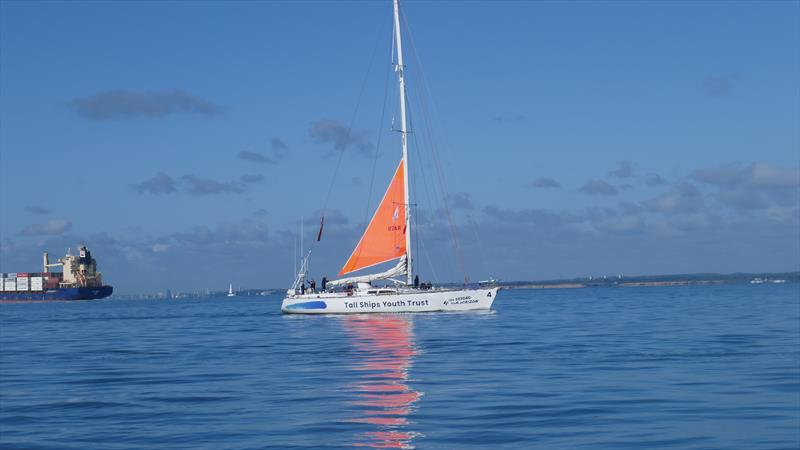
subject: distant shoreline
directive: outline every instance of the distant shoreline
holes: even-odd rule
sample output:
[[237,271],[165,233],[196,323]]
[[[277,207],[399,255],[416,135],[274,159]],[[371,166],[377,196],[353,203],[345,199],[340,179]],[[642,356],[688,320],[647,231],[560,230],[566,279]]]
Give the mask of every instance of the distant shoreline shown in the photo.
[[560,280],[503,282],[498,284],[508,289],[572,289],[592,287],[652,287],[702,285],[751,284],[755,285],[766,284],[773,284],[796,283],[800,282],[800,272],[786,272],[782,273],[758,273],[710,274],[655,275],[651,276],[640,276],[592,277],[577,279]]
[[[700,285],[755,284],[792,283],[800,283],[800,272],[782,272],[780,273],[745,273],[723,274],[687,274],[665,275],[627,275],[606,276],[566,279],[523,281],[497,281],[495,284],[505,289],[574,289],[598,287],[654,287]],[[115,299],[163,299],[227,297],[228,291],[215,291],[207,290],[198,292],[176,291],[167,291],[145,294],[116,294],[111,297]],[[236,290],[235,297],[245,297],[275,295],[285,292],[286,288],[249,288]],[[448,287],[460,287],[464,284],[448,283],[433,283],[437,286]],[[756,280],[760,282],[752,283]]]
[[593,287],[625,287],[670,286],[699,285],[743,284],[741,283],[730,283],[723,280],[700,280],[698,281],[662,281],[640,282],[630,282],[611,284],[584,284],[574,283],[552,284],[538,284],[504,285],[503,287],[509,289],[571,289]]

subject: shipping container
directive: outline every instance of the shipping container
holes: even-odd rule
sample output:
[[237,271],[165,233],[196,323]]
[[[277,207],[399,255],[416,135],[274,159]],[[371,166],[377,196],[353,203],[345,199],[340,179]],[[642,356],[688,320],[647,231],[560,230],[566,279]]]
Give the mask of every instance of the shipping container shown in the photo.
[[7,291],[16,291],[16,279],[10,280],[7,279],[4,283],[5,289]]
[[42,291],[43,289],[43,278],[41,277],[31,277],[30,280],[30,290],[33,291]]
[[27,277],[23,278],[17,278],[16,289],[18,291],[28,291],[29,289],[29,282]]
[[26,278],[30,275],[27,273],[17,273],[17,278]]

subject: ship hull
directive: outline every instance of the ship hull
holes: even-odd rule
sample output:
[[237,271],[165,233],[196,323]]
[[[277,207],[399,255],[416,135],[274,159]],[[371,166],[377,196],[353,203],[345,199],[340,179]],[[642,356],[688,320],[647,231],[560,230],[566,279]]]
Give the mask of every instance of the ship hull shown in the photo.
[[343,293],[327,293],[298,295],[286,297],[283,301],[281,309],[283,313],[296,314],[325,314],[427,312],[486,310],[490,309],[499,289],[498,287],[486,288],[450,290],[414,290],[389,294],[368,294],[355,292],[350,295]]
[[28,291],[6,292],[0,292],[0,301],[53,301],[76,300],[88,300],[101,299],[110,296],[113,291],[113,286],[101,286],[97,287],[85,287],[65,288],[49,289],[45,291]]

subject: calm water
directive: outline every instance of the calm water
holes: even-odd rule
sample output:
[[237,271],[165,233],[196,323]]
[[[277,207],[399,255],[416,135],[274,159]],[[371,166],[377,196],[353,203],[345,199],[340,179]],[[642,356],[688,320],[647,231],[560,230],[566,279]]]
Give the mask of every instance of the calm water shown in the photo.
[[372,448],[465,449],[469,448],[614,449],[800,449],[800,285],[503,291],[489,313],[307,317],[280,315],[278,297],[161,301],[108,301],[0,305],[0,448],[140,449],[145,448]]

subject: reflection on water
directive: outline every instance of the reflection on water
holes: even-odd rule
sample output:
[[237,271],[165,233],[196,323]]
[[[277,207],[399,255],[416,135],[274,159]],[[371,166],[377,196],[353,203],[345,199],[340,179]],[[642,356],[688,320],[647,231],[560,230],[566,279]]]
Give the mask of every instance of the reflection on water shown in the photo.
[[374,430],[359,434],[354,445],[375,448],[395,448],[412,449],[411,441],[418,434],[408,430],[409,424],[407,417],[421,394],[407,385],[408,371],[416,354],[411,317],[398,315],[362,315],[343,317],[343,324],[358,352],[353,368],[358,375],[348,387],[354,394],[352,404],[358,407],[362,416],[353,420],[357,422],[374,425]]

